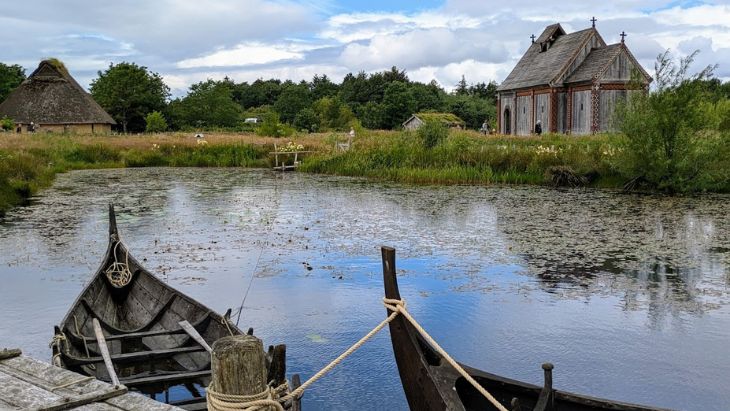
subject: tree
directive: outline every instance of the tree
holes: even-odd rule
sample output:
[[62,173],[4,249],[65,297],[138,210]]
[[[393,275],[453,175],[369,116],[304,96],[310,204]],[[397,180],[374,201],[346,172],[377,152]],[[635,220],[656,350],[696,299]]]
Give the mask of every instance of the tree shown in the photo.
[[496,115],[496,109],[494,103],[486,100],[466,95],[451,95],[447,97],[447,111],[456,115],[465,121],[467,128],[475,129],[479,128],[486,119],[494,119]]
[[0,129],[7,131],[12,130],[14,126],[14,121],[6,116],[0,118]]
[[360,118],[362,122],[363,126],[369,129],[381,129],[385,128],[385,109],[382,103],[377,103],[370,101],[362,108]]
[[464,76],[463,74],[461,79],[454,90],[454,94],[457,95],[468,95],[469,93],[469,88]]
[[181,99],[177,99],[171,102],[169,109],[174,125],[179,128],[184,127],[195,127],[199,128],[208,127],[232,127],[236,126],[241,116],[241,107],[232,99],[232,87],[230,83],[225,81],[216,81],[210,79],[191,85],[188,95]]
[[6,65],[0,62],[0,102],[4,101],[7,96],[26,78],[24,69],[19,65]]
[[147,67],[139,66],[134,63],[123,62],[116,65],[112,63],[107,70],[103,72],[99,71],[96,79],[91,82],[90,90],[93,97],[121,126],[123,133],[143,131],[145,127],[145,116],[152,111],[160,111],[165,108],[166,100],[170,94],[170,90],[159,74],[148,71]]
[[322,129],[335,130],[345,130],[349,128],[350,124],[355,117],[350,108],[336,97],[325,97],[315,102],[313,109],[319,119],[319,123]]
[[163,132],[167,130],[168,126],[167,122],[162,114],[158,111],[153,111],[145,117],[146,125],[146,132],[151,133]]
[[339,89],[339,86],[330,80],[327,75],[319,76],[315,74],[309,86],[311,91],[313,100],[318,100],[324,97],[332,97],[336,95]]
[[313,109],[307,107],[301,110],[296,116],[293,123],[294,127],[298,130],[305,130],[309,132],[314,132],[318,131],[320,127],[319,122],[319,118]]
[[302,109],[311,105],[311,96],[308,84],[304,82],[297,84],[289,83],[285,85],[281,93],[274,104],[274,109],[279,113],[281,121],[287,123],[292,123],[297,115]]
[[695,191],[714,183],[720,183],[712,175],[724,159],[718,158],[723,146],[727,148],[728,142],[717,129],[720,123],[712,115],[713,111],[708,106],[709,95],[706,85],[715,67],[710,65],[698,73],[690,76],[688,70],[697,52],[675,63],[668,51],[658,56],[655,66],[656,90],[650,93],[639,91],[634,92],[626,105],[618,109],[616,118],[621,119],[620,129],[623,133],[621,141],[622,154],[620,170],[630,181],[626,188],[632,188],[638,184],[645,184],[651,187],[671,192],[680,191]]
[[399,127],[403,121],[412,115],[415,109],[415,101],[409,88],[406,83],[396,81],[390,84],[386,87],[383,99],[384,115],[384,127],[392,129]]

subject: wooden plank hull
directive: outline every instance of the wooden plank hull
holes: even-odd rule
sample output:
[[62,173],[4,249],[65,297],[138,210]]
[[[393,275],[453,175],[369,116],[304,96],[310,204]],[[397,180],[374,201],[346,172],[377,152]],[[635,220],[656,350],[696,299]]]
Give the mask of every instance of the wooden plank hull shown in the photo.
[[[53,343],[53,361],[55,365],[105,381],[111,381],[102,358],[102,352],[95,336],[93,322],[97,319],[119,380],[130,388],[148,394],[162,393],[172,386],[181,385],[187,387],[193,396],[201,397],[198,388],[207,386],[210,380],[210,357],[207,351],[178,324],[186,320],[209,345],[223,336],[241,334],[241,330],[225,318],[193,299],[162,282],[142,266],[129,252],[119,238],[113,209],[110,205],[109,244],[103,261],[93,278],[81,293],[55,331]],[[128,277],[117,275],[123,270]],[[109,268],[117,268],[116,273],[110,272]],[[128,271],[119,268],[127,267]]]
[[[477,410],[484,411],[497,409],[434,350],[401,314],[395,318],[389,325],[393,349],[405,394],[411,410],[427,411],[464,410]],[[516,411],[668,411],[663,409],[591,397],[552,389],[551,365],[543,365],[551,370],[546,372],[546,384],[542,387],[492,374],[460,364],[470,376],[486,389],[507,409]],[[396,276],[395,257],[395,249],[388,247],[382,247],[382,254],[385,296],[389,299],[401,299]]]

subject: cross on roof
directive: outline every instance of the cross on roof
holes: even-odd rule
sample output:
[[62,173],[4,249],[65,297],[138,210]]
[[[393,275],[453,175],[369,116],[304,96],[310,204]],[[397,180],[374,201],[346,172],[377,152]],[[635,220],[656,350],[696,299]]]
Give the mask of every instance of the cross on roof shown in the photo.
[[592,27],[595,28],[597,20],[595,17],[591,17],[593,18],[590,20],[592,23]]
[[621,42],[624,43],[625,41],[625,37],[628,35],[624,32],[626,31],[622,31],[621,35],[620,33],[621,38]]
[[536,43],[535,42],[536,37],[533,33],[530,37],[532,41],[532,43]]

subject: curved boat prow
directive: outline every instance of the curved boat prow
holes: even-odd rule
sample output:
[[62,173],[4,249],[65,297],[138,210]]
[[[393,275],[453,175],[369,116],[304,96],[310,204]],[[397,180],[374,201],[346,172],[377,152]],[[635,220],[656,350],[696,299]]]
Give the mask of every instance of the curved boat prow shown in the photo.
[[114,207],[113,203],[109,203],[109,235],[111,236],[116,234],[118,239],[118,234],[116,220]]

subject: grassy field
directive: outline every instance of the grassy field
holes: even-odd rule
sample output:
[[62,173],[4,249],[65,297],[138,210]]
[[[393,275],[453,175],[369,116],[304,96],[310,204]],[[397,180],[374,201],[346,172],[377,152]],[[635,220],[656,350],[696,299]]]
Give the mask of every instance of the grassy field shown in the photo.
[[619,150],[612,135],[584,136],[545,135],[537,137],[485,136],[471,131],[452,131],[444,141],[432,148],[426,148],[417,133],[363,130],[358,132],[351,150],[344,152],[334,150],[335,140],[346,140],[345,133],[305,134],[279,139],[248,134],[206,133],[205,143],[199,142],[189,133],[112,136],[39,134],[33,135],[0,134],[0,212],[25,201],[39,190],[51,184],[56,173],[75,169],[160,166],[183,167],[270,167],[273,160],[270,154],[275,144],[282,146],[291,141],[317,153],[305,158],[300,170],[306,172],[354,176],[419,184],[527,184],[582,185],[604,187],[620,187],[625,181],[618,173],[616,166]]

